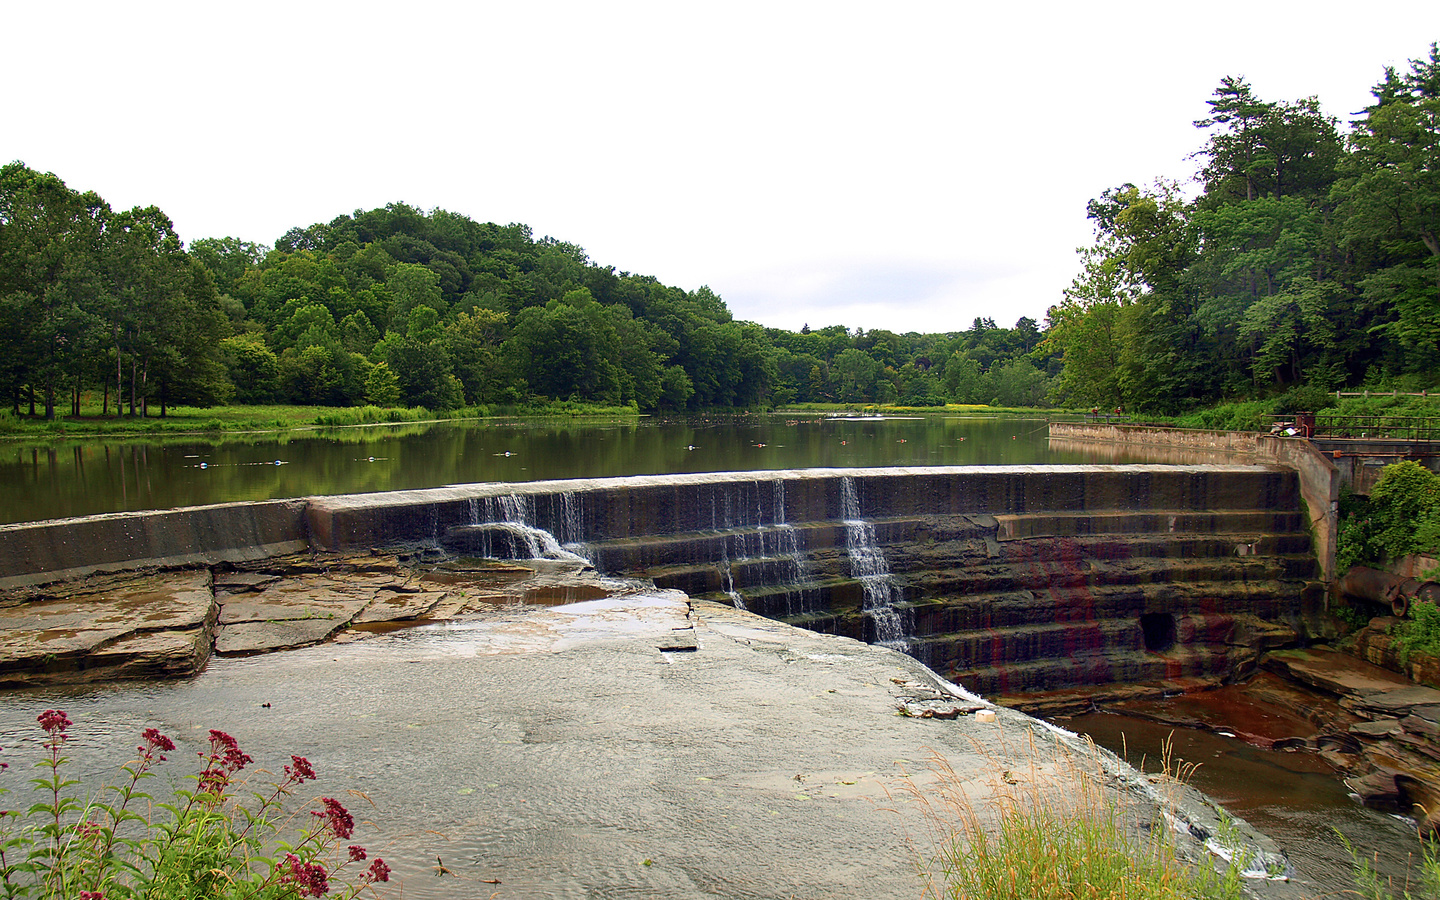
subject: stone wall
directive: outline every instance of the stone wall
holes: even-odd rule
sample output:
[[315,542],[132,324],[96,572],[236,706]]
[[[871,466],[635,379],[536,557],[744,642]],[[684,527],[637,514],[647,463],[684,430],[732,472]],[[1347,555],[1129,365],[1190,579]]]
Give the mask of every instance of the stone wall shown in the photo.
[[1238,462],[1256,462],[1283,466],[1298,472],[1302,497],[1309,515],[1316,555],[1324,582],[1333,586],[1338,575],[1335,570],[1340,473],[1335,463],[1306,439],[1248,432],[1195,430],[1162,427],[1058,422],[1050,425],[1050,439],[1122,444],[1131,449],[1154,448],[1158,450],[1182,449],[1220,455]]
[[0,588],[67,579],[98,572],[258,559],[301,550],[309,546],[304,499],[223,504],[166,510],[102,515],[0,526]]

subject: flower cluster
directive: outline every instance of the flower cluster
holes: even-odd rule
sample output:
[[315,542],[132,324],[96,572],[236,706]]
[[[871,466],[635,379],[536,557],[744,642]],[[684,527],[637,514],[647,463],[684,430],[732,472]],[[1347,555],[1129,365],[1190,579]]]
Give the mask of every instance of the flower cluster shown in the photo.
[[323,865],[315,862],[304,862],[292,853],[286,853],[284,860],[280,865],[283,872],[281,882],[295,884],[301,897],[320,897],[329,892],[328,874]]
[[142,734],[143,745],[137,746],[140,764],[148,766],[156,762],[164,762],[167,758],[164,754],[175,750],[175,745],[172,740],[153,727],[149,727],[144,730]]
[[243,769],[253,760],[250,756],[240,751],[237,741],[225,732],[212,729],[209,734],[210,751],[200,755],[206,759],[206,768],[199,774],[198,791],[203,794],[221,795],[231,782],[233,775]]
[[297,784],[302,784],[306,781],[318,778],[307,758],[292,755],[292,764],[283,767],[287,778]]
[[[295,844],[280,839],[281,824],[296,821],[283,807],[294,786],[318,779],[314,767],[304,756],[292,755],[281,780],[271,784],[273,790],[242,806],[233,796],[244,783],[235,776],[253,762],[228,733],[211,729],[194,790],[177,792],[181,803],[167,804],[143,792],[143,782],[177,745],[156,728],[144,728],[133,760],[123,766],[124,781],[100,788],[95,800],[83,803],[66,790],[80,782],[65,776],[67,731],[73,723],[63,711],[51,709],[36,717],[44,735],[46,777],[31,781],[44,798],[25,812],[0,809],[0,897],[68,896],[86,900],[107,900],[106,896],[154,896],[180,884],[192,885],[201,897],[226,884],[242,890],[239,896],[272,896],[277,889],[287,897],[318,898],[330,893],[332,885],[347,881],[338,897],[351,900],[377,883],[390,881],[391,869],[381,858],[370,859],[362,846],[344,843],[353,836],[356,821],[343,804],[332,797],[321,797]],[[171,811],[173,821],[152,823],[129,808],[142,802]],[[264,860],[257,851],[278,844],[283,856]],[[23,821],[30,814],[45,820],[37,826]],[[368,869],[344,874],[345,867],[366,865]],[[13,853],[22,857],[16,864],[6,858]],[[20,818],[18,832],[8,822]]]
[[321,801],[324,807],[324,811],[312,811],[311,815],[323,819],[328,830],[336,837],[342,840],[350,838],[353,832],[354,824],[353,817],[343,805],[333,798],[323,797]]

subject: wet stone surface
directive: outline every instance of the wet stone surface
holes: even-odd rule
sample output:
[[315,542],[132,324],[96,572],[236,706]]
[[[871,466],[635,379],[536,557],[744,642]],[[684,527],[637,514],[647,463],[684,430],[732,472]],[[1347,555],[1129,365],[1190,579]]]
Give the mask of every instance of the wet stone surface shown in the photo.
[[541,560],[532,565],[469,563],[387,554],[303,554],[247,564],[96,576],[0,593],[0,686],[13,687],[94,682],[123,678],[180,677],[200,672],[212,654],[242,656],[289,650],[329,641],[354,642],[397,627],[453,619],[498,606],[624,594],[635,589],[633,584],[600,578],[580,565]]
[[[116,735],[96,745],[124,748],[135,729],[153,724],[185,742],[218,727],[236,735],[258,760],[304,751],[330,779],[321,790],[361,789],[375,804],[368,812],[405,897],[491,896],[501,884],[506,896],[624,896],[806,898],[919,897],[933,859],[932,829],[952,813],[931,805],[937,786],[962,790],[976,805],[1012,790],[1072,791],[1080,779],[1094,779],[1122,804],[1133,827],[1150,827],[1163,818],[1177,823],[1185,852],[1201,859],[1215,813],[1203,798],[1180,795],[1027,716],[966,695],[905,654],[842,637],[812,633],[720,604],[599,577],[571,563],[438,566],[422,558],[306,556],[241,570],[170,572],[91,584],[67,597],[6,597],[8,622],[32,624],[51,602],[77,633],[86,620],[109,623],[74,641],[77,663],[44,671],[19,637],[13,662],[33,666],[16,685],[92,679],[105,658],[134,650],[107,670],[109,680],[167,659],[177,668],[205,661],[211,634],[221,654],[189,679],[9,691],[0,718],[5,747],[23,745],[39,710],[85,698],[83,725]],[[115,606],[147,595],[182,628],[115,632]],[[592,598],[548,607],[519,602],[539,596]]]

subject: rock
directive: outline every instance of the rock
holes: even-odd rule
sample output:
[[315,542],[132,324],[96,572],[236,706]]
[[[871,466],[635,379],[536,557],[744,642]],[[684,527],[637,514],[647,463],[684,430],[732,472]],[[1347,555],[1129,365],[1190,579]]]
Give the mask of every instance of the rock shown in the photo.
[[262,621],[285,621],[303,619],[323,619],[345,624],[372,600],[373,592],[362,584],[352,584],[342,579],[305,574],[295,578],[287,578],[257,594],[227,595],[216,599],[222,601],[219,622],[223,625]]
[[232,594],[262,590],[280,580],[280,575],[256,572],[229,572],[215,575],[214,588],[217,592],[222,590]]
[[430,612],[449,596],[447,591],[433,591],[410,593],[397,593],[388,589],[377,592],[371,603],[362,610],[351,620],[352,624],[363,624],[406,620],[418,618]]
[[1349,733],[1364,737],[1377,738],[1394,735],[1402,730],[1400,720],[1395,718],[1385,718],[1372,721],[1353,723],[1349,728]]
[[47,587],[46,592],[66,591],[63,597],[37,590],[15,595],[0,608],[0,684],[21,685],[81,682],[116,677],[183,676],[197,671],[209,656],[209,629],[215,618],[209,571],[191,569],[162,573],[96,577]]
[[298,619],[286,621],[246,622],[219,626],[215,640],[215,652],[221,655],[248,655],[302,647],[324,641],[347,623],[342,620]]
[[1392,672],[1349,655],[1316,647],[1306,649],[1278,650],[1267,653],[1262,664],[1265,669],[1334,694],[1352,698],[1381,694],[1411,685],[1409,680]]
[[1380,768],[1363,776],[1357,776],[1345,779],[1346,786],[1356,794],[1362,804],[1368,807],[1384,809],[1392,809],[1399,808],[1403,795],[1396,781],[1397,772],[1393,769]]

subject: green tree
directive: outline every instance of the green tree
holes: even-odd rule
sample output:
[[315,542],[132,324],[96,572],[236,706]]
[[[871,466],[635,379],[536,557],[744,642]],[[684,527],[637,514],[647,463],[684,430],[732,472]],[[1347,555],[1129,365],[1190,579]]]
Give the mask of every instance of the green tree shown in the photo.
[[1373,320],[1371,328],[1384,334],[1397,350],[1390,367],[1396,371],[1429,371],[1439,362],[1436,348],[1440,341],[1440,47],[1432,43],[1428,56],[1411,62],[1410,72],[1402,74],[1387,68],[1384,80],[1372,90],[1377,102],[1368,108],[1350,136],[1351,152],[1342,164],[1334,189],[1345,247],[1359,258],[1365,270],[1359,279],[1362,295]]
[[99,320],[95,313],[102,287],[101,246],[109,219],[110,208],[97,194],[73,192],[54,174],[40,174],[16,161],[0,169],[0,323],[5,326],[12,353],[5,389],[15,398],[22,383],[38,386],[43,395],[46,419],[54,419],[57,391],[83,371],[86,357],[98,341]]
[[401,393],[398,378],[385,361],[372,366],[365,382],[365,393],[367,402],[374,405],[387,407],[395,405],[401,399]]
[[274,402],[278,396],[280,387],[279,378],[280,370],[278,358],[258,335],[237,335],[220,341],[221,358],[226,366],[228,377],[233,386],[235,401],[242,404],[262,404]]

